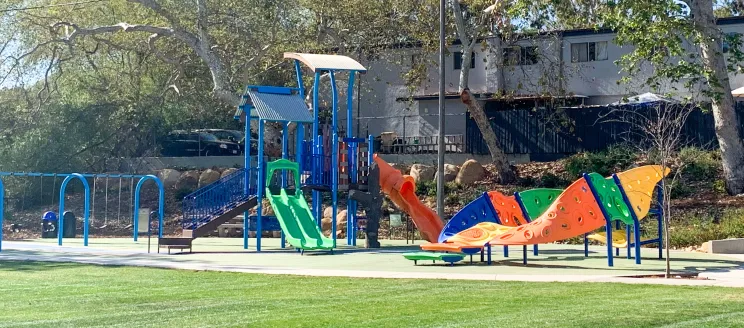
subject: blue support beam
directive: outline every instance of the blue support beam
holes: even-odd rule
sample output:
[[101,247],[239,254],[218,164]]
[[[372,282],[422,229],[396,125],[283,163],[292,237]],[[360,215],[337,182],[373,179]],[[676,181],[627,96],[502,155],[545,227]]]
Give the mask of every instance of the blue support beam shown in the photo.
[[[137,241],[139,230],[139,210],[141,189],[144,183],[150,180],[154,181],[158,188],[159,193],[158,204],[158,238],[163,238],[164,215],[165,201],[165,189],[161,180],[153,175],[148,175],[138,181],[135,190],[135,194],[133,212],[133,227],[134,241]],[[148,216],[148,224],[150,223]],[[148,226],[148,233],[150,228],[149,226]]]
[[264,120],[258,120],[258,133],[259,137],[258,144],[257,176],[258,174],[257,195],[258,199],[257,206],[256,225],[257,229],[256,234],[256,248],[257,252],[261,252],[262,223],[262,208],[264,188],[266,182],[264,173],[262,175],[264,168]]
[[588,174],[584,173],[583,177],[588,185],[592,193],[594,198],[599,206],[599,207],[606,222],[605,223],[607,243],[607,248],[608,266],[613,267],[614,263],[613,256],[612,233],[613,227],[612,229],[611,219],[607,213],[604,207],[601,203],[599,195],[595,188],[591,182],[591,179]]
[[[334,70],[329,72],[330,78],[332,94],[332,109],[331,158],[331,178],[332,206],[333,210],[332,217],[332,228],[331,235],[333,242],[333,246],[335,249],[337,242],[337,224],[338,186],[339,163],[338,154],[339,145],[338,144],[338,93]],[[347,226],[349,221],[348,210],[347,208]]]
[[[640,235],[640,224],[639,219],[636,214],[632,204],[627,196],[627,194],[619,178],[616,174],[613,174],[613,179],[618,188],[623,200],[630,211],[629,211],[634,223],[633,225],[634,237],[633,245],[635,252],[635,264],[641,264],[641,251],[640,244],[641,246]],[[630,258],[630,252],[631,242],[628,240],[628,258]],[[627,235],[627,239],[629,236],[630,226],[626,229]]]
[[[86,179],[82,174],[72,173],[65,178],[62,183],[60,189],[60,196],[58,226],[58,245],[63,246],[64,217],[65,203],[65,197],[64,197],[67,186],[73,179],[77,179],[81,181],[85,190],[84,203],[84,225],[83,230],[84,246],[88,246],[90,199],[90,189]],[[136,240],[136,234],[135,236],[135,242]]]
[[[246,142],[244,154],[244,195],[247,199],[250,195],[251,154],[251,126],[250,128],[251,120],[248,112],[245,112],[245,138]],[[244,210],[243,217],[243,248],[247,250],[249,246],[249,212]]]
[[[515,199],[519,205],[524,218],[527,222],[526,223],[532,222],[531,221],[531,219],[522,201],[521,197],[518,192],[515,192],[514,195]],[[539,252],[537,243],[533,246],[533,254],[538,257]]]

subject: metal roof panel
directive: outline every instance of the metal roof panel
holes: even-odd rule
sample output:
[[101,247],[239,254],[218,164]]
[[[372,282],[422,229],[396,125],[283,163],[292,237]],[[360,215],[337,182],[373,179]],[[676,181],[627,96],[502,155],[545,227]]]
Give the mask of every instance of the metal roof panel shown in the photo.
[[251,105],[250,117],[264,120],[275,121],[302,122],[313,122],[313,116],[309,109],[305,103],[302,96],[297,93],[297,91],[290,88],[286,88],[290,93],[281,92],[277,92],[278,88],[273,88],[270,90],[264,90],[259,87],[248,87],[246,91],[247,98],[241,105]]

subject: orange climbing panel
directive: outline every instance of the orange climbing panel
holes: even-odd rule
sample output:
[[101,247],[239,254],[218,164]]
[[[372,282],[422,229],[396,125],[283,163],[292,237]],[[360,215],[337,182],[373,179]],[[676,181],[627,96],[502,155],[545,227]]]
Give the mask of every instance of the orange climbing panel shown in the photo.
[[493,239],[490,244],[497,245],[526,245],[548,243],[581,235],[592,231],[605,225],[605,219],[585,179],[579,179],[566,189],[540,217],[525,225],[513,228]]
[[445,251],[460,252],[464,248],[484,247],[487,243],[495,237],[511,229],[513,227],[505,226],[490,222],[483,222],[465,230],[450,238],[444,243],[430,243],[421,245],[422,250],[437,251]]
[[489,191],[488,195],[499,219],[504,227],[505,226],[515,227],[526,222],[520,207],[514,196],[506,196],[497,191]]

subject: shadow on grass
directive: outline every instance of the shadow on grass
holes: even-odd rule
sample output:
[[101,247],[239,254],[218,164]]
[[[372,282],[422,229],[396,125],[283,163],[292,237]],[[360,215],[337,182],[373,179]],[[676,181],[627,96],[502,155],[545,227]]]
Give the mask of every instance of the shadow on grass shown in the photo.
[[44,271],[73,268],[78,268],[86,265],[72,262],[50,262],[28,261],[19,261],[12,260],[8,261],[0,261],[0,272],[21,272]]

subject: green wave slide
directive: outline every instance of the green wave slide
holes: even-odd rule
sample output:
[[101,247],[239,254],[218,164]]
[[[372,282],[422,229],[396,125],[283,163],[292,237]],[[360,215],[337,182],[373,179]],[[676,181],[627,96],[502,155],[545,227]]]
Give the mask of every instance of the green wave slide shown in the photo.
[[[294,192],[290,194],[283,188],[279,189],[278,195],[275,190],[273,194],[269,187],[266,187],[266,194],[289,244],[294,247],[303,250],[332,250],[335,246],[333,240],[324,236],[315,221],[311,211],[300,188],[296,188]],[[299,164],[285,159],[281,159],[276,161],[267,163],[266,172],[266,182],[270,182],[275,170],[283,170],[291,173],[294,178],[294,186],[300,186],[299,179]]]

